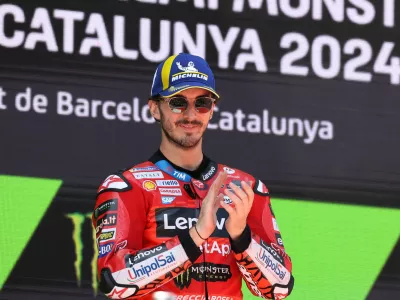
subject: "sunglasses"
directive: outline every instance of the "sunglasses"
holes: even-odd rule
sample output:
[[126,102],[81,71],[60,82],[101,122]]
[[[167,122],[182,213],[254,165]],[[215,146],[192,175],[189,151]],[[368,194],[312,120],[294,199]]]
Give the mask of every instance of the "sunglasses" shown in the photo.
[[[160,100],[167,102],[172,112],[177,113],[181,113],[185,112],[188,108],[189,104],[189,102],[186,97],[182,96],[172,96],[174,97],[166,98],[160,98]],[[198,97],[197,97],[194,103],[195,108],[196,112],[201,113],[206,113],[210,111],[215,100],[214,98],[206,96],[200,96]]]

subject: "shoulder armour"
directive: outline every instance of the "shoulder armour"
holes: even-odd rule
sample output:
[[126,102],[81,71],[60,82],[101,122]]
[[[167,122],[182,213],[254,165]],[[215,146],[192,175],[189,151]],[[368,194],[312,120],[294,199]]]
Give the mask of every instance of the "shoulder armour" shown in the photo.
[[260,180],[258,179],[257,178],[255,184],[253,188],[254,193],[263,196],[267,196],[269,195],[269,191],[265,184]]
[[121,192],[127,191],[132,189],[132,185],[131,184],[128,180],[123,174],[122,170],[108,176],[103,182],[98,189],[97,193],[98,195],[102,193],[110,191]]

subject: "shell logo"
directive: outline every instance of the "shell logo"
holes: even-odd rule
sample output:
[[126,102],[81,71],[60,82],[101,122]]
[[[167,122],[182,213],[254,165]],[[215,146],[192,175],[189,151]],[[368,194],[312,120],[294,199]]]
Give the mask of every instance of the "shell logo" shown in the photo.
[[145,180],[143,183],[143,188],[148,191],[152,191],[156,190],[157,186],[153,181],[149,180]]

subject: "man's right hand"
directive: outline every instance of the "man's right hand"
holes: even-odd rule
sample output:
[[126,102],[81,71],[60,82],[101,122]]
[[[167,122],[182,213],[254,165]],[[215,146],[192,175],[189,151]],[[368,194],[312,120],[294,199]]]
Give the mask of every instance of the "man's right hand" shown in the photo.
[[227,174],[224,170],[217,175],[217,177],[212,184],[206,196],[203,200],[199,216],[196,226],[196,228],[192,227],[189,232],[190,235],[197,246],[200,246],[214,231],[216,226],[217,218],[216,213],[220,205],[220,201],[223,200],[223,195],[222,193],[218,195],[218,192],[227,178]]

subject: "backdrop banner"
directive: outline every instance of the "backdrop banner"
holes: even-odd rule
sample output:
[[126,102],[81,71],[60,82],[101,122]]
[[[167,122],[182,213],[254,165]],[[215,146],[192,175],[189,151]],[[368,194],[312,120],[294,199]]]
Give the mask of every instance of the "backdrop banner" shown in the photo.
[[[96,252],[89,217],[94,204],[96,189],[103,179],[115,171],[132,166],[149,158],[158,149],[161,129],[150,114],[147,103],[154,72],[158,64],[169,56],[181,52],[188,52],[205,57],[216,75],[216,88],[221,97],[204,138],[204,153],[215,161],[243,170],[265,181],[274,197],[387,207],[397,211],[400,207],[400,102],[399,98],[400,78],[400,2],[393,0],[372,1],[282,0],[75,0],[66,1],[36,0],[16,0],[0,2],[0,174],[60,180],[61,187],[55,195],[48,196],[51,202],[30,239],[28,234],[25,249],[9,275],[0,274],[0,282],[4,276],[6,298],[33,297],[30,293],[44,291],[51,296],[91,297],[98,292],[95,277]],[[384,288],[375,295],[395,298],[399,295],[382,294],[388,285],[398,287],[400,250],[399,242],[382,271],[377,282],[384,282]],[[6,189],[0,189],[0,199],[13,203]],[[40,269],[37,261],[52,261]],[[13,222],[5,210],[2,220]],[[0,234],[7,234],[8,227],[2,225]]]

